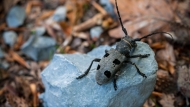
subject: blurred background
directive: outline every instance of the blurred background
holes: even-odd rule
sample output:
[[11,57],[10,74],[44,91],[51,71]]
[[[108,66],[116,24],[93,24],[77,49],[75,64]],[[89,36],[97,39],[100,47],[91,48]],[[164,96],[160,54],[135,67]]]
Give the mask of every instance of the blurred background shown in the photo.
[[[121,37],[125,36],[121,28],[115,8],[115,0],[0,0],[0,107],[42,107],[42,101],[37,97],[45,90],[41,80],[40,74],[42,71],[48,64],[55,53],[60,54],[86,53],[101,45],[114,45]],[[158,63],[159,68],[157,72],[157,81],[153,93],[145,103],[143,107],[185,107],[189,104],[190,90],[190,69],[189,65],[190,61],[190,0],[118,0],[118,5],[124,27],[127,29],[129,35],[133,38],[141,37],[151,33],[163,31],[172,34],[173,40],[169,35],[161,34],[157,34],[142,41],[148,43],[155,53],[155,57]]]

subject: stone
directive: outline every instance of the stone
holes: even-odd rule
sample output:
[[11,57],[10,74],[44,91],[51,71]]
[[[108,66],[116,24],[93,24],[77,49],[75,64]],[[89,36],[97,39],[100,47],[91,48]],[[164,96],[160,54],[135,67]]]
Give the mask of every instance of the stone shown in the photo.
[[6,21],[9,27],[17,27],[23,24],[26,16],[25,9],[23,7],[19,6],[15,6],[13,7],[12,7],[8,13],[7,18],[6,16]]
[[7,45],[13,46],[15,43],[17,39],[17,34],[13,31],[5,31],[3,34],[3,38],[6,44],[9,44]]
[[111,16],[113,18],[116,20],[117,20],[117,19],[116,15],[114,11],[114,7],[112,3],[111,4],[110,0],[101,0],[99,1],[100,3],[103,7]]
[[121,69],[121,73],[118,78],[117,85],[118,89],[115,91],[113,87],[113,82],[111,81],[103,85],[99,85],[96,83],[95,76],[97,66],[97,62],[93,63],[93,65],[88,75],[81,79],[76,79],[76,77],[84,73],[84,72],[89,66],[91,62],[94,58],[101,58],[105,53],[105,49],[109,49],[112,47],[106,46],[101,46],[96,48],[91,52],[87,54],[65,54],[63,55],[59,54],[55,54],[52,60],[49,64],[43,71],[41,74],[43,82],[45,86],[45,92],[39,96],[44,102],[44,106],[47,107],[141,107],[149,96],[153,90],[156,80],[156,71],[158,68],[157,63],[154,57],[154,53],[150,47],[145,43],[141,42],[137,42],[137,47],[133,54],[150,54],[150,56],[146,58],[131,58],[130,60],[135,63],[136,63],[140,70],[142,72],[146,74],[147,78],[144,78],[140,75],[136,71],[135,67],[129,64],[124,64]]
[[61,6],[57,8],[54,13],[52,17],[54,21],[59,22],[65,20],[66,16],[66,14],[67,10],[66,10],[65,6]]
[[53,38],[49,37],[43,36],[32,35],[27,41],[28,42],[26,42],[22,45],[21,50],[23,53],[31,58],[36,61],[45,60],[50,59],[54,52],[55,52],[55,48],[56,42]]
[[0,68],[5,70],[9,68],[10,64],[5,60],[0,59]]
[[46,32],[46,28],[42,26],[38,27],[36,27],[35,30],[35,35],[40,36],[41,36]]
[[102,27],[100,26],[94,26],[96,27],[92,27],[90,30],[90,34],[91,38],[99,38],[99,37],[103,32],[104,31]]

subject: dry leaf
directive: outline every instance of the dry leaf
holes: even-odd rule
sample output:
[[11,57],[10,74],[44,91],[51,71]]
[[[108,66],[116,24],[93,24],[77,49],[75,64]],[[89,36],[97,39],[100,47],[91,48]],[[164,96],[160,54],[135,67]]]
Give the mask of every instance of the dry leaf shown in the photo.
[[25,9],[26,14],[29,14],[30,13],[33,6],[42,6],[42,2],[38,1],[28,1],[26,7],[26,11]]
[[43,69],[48,65],[50,61],[40,61],[39,64],[39,66]]
[[26,61],[20,56],[15,52],[12,50],[9,51],[12,58],[23,66],[29,69],[30,67]]
[[18,51],[24,42],[23,38],[23,34],[20,33],[18,36],[16,44],[15,43],[14,48],[16,51],[17,49]]
[[160,97],[164,96],[163,95],[163,94],[159,92],[154,91],[153,90],[152,95]]
[[8,94],[6,96],[7,103],[6,101],[6,107],[29,107],[25,100],[25,99],[12,95]]
[[164,42],[157,42],[150,44],[151,48],[156,49],[161,49],[165,48],[166,43]]
[[38,21],[43,20],[53,15],[54,14],[54,10],[50,10],[46,11],[42,12],[42,13],[36,20]]
[[151,98],[150,98],[148,99],[147,99],[143,105],[143,107],[154,107],[156,105],[154,101],[153,102]]
[[174,102],[175,98],[173,94],[167,94],[169,95],[163,94],[162,99],[159,101],[162,106],[163,107],[175,107],[174,104]]
[[98,25],[102,24],[103,18],[104,18],[103,14],[99,14],[101,13],[95,15],[95,16],[88,20],[78,25],[74,26],[73,30],[74,32],[78,32],[89,29],[90,28],[96,25]]
[[190,97],[190,68],[189,68],[185,65],[178,68],[178,78],[177,82],[179,91],[185,96],[188,97]]
[[101,14],[106,15],[107,15],[107,13],[105,9],[97,3],[94,1],[92,1],[92,4]]
[[165,48],[166,49],[163,49],[159,50],[156,54],[156,59],[159,60],[167,61],[168,62],[174,66],[176,62],[175,54],[174,53],[174,49],[172,45],[168,43],[166,43]]
[[26,98],[30,98],[29,97],[31,93],[31,90],[29,84],[30,86],[29,81],[26,81],[27,78],[21,77],[22,76],[18,77],[19,76],[15,77],[15,83],[18,90],[22,89],[23,92],[21,93],[24,93],[24,97]]
[[31,85],[30,83],[30,88],[32,92],[33,96],[33,106],[36,107],[37,107],[38,101],[37,91],[36,88],[36,84],[32,83]]
[[76,37],[83,39],[88,39],[90,35],[88,34],[90,33],[80,32],[75,32],[74,31],[73,36]]
[[4,30],[6,27],[6,23],[2,23],[1,25],[0,23],[0,31]]
[[168,62],[168,69],[171,75],[172,74],[174,76],[175,76],[175,72],[176,74],[175,69],[173,64]]
[[155,90],[160,91],[158,92],[169,93],[173,93],[177,92],[177,87],[176,78],[170,76],[167,70],[166,72],[165,70],[159,69],[156,74],[157,74],[156,85],[155,86]]
[[[118,3],[119,10],[123,21],[124,26],[127,30],[128,31],[128,35],[132,36],[134,33],[140,31],[142,28],[143,30],[143,35],[146,35],[153,31],[154,31],[160,28],[166,24],[163,22],[158,21],[152,18],[155,17],[161,17],[165,19],[170,20],[173,18],[173,13],[171,9],[169,4],[163,0],[156,1],[146,0],[143,1],[139,0],[119,0]],[[121,25],[120,27],[109,31],[110,36],[113,37],[120,38],[124,36],[123,32],[121,29]],[[111,0],[113,4],[115,4],[115,0]],[[124,21],[128,20],[125,23]],[[126,10],[124,11],[121,10]]]
[[72,35],[71,34],[72,30],[72,26],[69,26],[71,25],[65,22],[59,22],[59,24],[63,31],[66,36]]
[[54,31],[52,26],[50,25],[52,24],[45,24],[45,27],[49,35],[55,39],[56,37],[56,33]]
[[167,66],[167,62],[162,60],[163,61],[159,61],[158,59],[157,63],[158,61],[158,67],[164,70],[168,70]]

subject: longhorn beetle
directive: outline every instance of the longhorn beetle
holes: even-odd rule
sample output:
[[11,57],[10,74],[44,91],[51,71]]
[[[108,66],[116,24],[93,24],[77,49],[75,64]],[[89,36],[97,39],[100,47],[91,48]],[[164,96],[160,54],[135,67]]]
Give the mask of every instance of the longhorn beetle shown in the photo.
[[116,44],[116,49],[111,48],[110,50],[105,50],[105,54],[102,59],[96,58],[93,60],[87,70],[81,75],[76,78],[76,79],[80,79],[87,75],[88,74],[93,63],[94,62],[99,62],[98,66],[97,67],[96,80],[97,84],[101,85],[106,83],[111,79],[113,78],[113,82],[114,88],[116,91],[117,89],[116,81],[118,76],[117,74],[120,69],[120,67],[125,63],[133,64],[139,74],[143,77],[147,78],[147,76],[139,70],[139,69],[136,64],[130,61],[129,62],[129,58],[137,58],[135,57],[145,58],[149,56],[151,54],[147,54],[141,55],[142,54],[134,55],[130,55],[134,50],[137,46],[136,41],[140,41],[141,39],[146,38],[152,35],[160,33],[164,33],[169,34],[172,38],[171,34],[170,34],[166,32],[157,32],[144,36],[140,38],[133,39],[128,35],[127,31],[124,27],[122,22],[121,19],[117,4],[117,0],[115,0],[115,3],[117,12],[122,29],[125,35],[125,37],[121,38],[121,41]]

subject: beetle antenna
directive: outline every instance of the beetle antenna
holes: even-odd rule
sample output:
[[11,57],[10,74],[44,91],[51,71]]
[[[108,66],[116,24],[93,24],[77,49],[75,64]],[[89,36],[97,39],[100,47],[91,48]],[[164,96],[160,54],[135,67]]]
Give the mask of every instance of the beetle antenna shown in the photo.
[[127,30],[124,28],[121,18],[118,7],[117,2],[117,0],[115,0],[115,3],[117,12],[119,19],[122,29],[126,36],[128,35]]
[[166,32],[156,32],[152,33],[142,37],[143,38],[137,38],[132,41],[139,41],[143,39],[153,35],[156,34],[163,34],[164,33],[170,35],[172,38],[173,39],[172,35],[170,33]]

